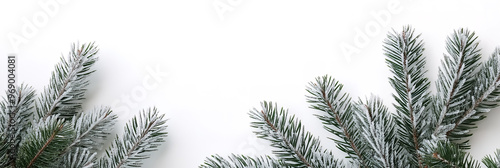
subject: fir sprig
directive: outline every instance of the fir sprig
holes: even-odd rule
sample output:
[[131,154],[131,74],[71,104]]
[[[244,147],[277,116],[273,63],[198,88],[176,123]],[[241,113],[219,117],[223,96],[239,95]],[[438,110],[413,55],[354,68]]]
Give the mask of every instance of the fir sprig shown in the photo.
[[33,107],[32,105],[34,101],[35,93],[34,88],[24,85],[19,86],[12,89],[13,93],[7,92],[0,105],[1,110],[4,114],[8,114],[5,117],[6,121],[1,123],[1,124],[5,130],[5,150],[7,159],[5,164],[14,165],[17,157],[17,150],[22,139],[26,134],[27,129],[31,126],[32,111]]
[[59,115],[52,115],[48,117],[40,119],[37,124],[35,124],[33,128],[28,130],[28,135],[23,140],[19,148],[19,153],[16,162],[17,162],[16,167],[51,167],[54,161],[58,160],[60,154],[71,142],[71,138],[73,135],[73,131],[69,125],[62,120],[58,119]]
[[212,156],[212,158],[207,159],[202,167],[230,167],[234,168],[243,167],[252,167],[256,165],[263,168],[272,167],[294,167],[298,168],[315,167],[327,167],[331,168],[338,167],[343,167],[342,163],[334,158],[331,151],[322,148],[320,141],[309,132],[305,131],[300,121],[295,119],[295,116],[289,116],[287,111],[282,108],[278,108],[274,103],[262,102],[262,110],[253,109],[250,113],[250,117],[255,120],[251,125],[257,130],[253,132],[260,138],[268,140],[275,149],[273,152],[277,158],[275,159],[267,156],[254,158],[246,156],[236,155],[232,155],[229,159],[225,159],[217,155]]
[[500,167],[500,151],[498,148],[492,157],[491,155],[485,157],[482,161],[488,168],[496,168]]
[[70,120],[72,117],[80,113],[85,94],[86,87],[89,83],[88,78],[89,75],[95,71],[90,68],[97,60],[96,53],[97,55],[98,49],[94,46],[94,42],[87,45],[82,45],[74,44],[68,58],[61,57],[61,62],[55,66],[55,70],[52,74],[49,86],[44,91],[36,103],[37,118],[46,118],[51,115],[58,114],[63,118]]
[[360,135],[360,131],[356,125],[353,113],[353,107],[350,96],[346,93],[342,92],[343,85],[341,84],[333,78],[328,76],[317,77],[315,83],[311,82],[306,90],[310,95],[307,96],[307,101],[311,104],[311,108],[322,111],[323,113],[316,116],[323,122],[325,129],[338,137],[340,139],[332,138],[337,144],[338,148],[349,155],[349,157],[355,158],[357,164],[364,168],[368,166],[366,159],[367,144],[363,142],[363,140]]
[[109,135],[114,124],[118,116],[112,113],[112,111],[108,106],[103,108],[96,108],[92,111],[88,113],[83,113],[80,117],[72,119],[71,126],[75,131],[75,135],[73,139],[71,144],[67,146],[63,153],[67,152],[75,147],[85,148],[93,152],[100,150],[104,140]]
[[[439,69],[438,78],[436,82],[437,93],[431,94],[430,83],[426,76],[423,42],[410,26],[405,26],[402,31],[389,33],[384,43],[385,60],[393,74],[388,81],[394,89],[395,112],[390,112],[380,99],[374,96],[364,101],[353,102],[350,96],[342,91],[343,85],[328,75],[319,77],[307,87],[307,101],[311,104],[311,108],[322,112],[317,116],[323,123],[326,130],[334,135],[338,150],[346,153],[353,167],[421,167],[433,167],[474,168],[480,166],[478,161],[474,160],[466,150],[469,148],[468,137],[472,135],[469,130],[476,128],[476,123],[485,117],[485,113],[498,106],[500,101],[500,49],[496,49],[492,56],[482,65],[480,51],[475,33],[465,29],[459,29],[446,39],[446,53]],[[299,153],[318,153],[319,146],[305,150],[296,147],[289,141],[290,137],[299,142],[313,142],[310,136],[303,136],[305,132],[290,130],[303,130],[302,124],[282,110],[269,110],[269,105],[264,105],[262,111],[254,111],[252,117],[258,122],[252,122],[252,126],[259,128],[269,126],[257,133],[258,137],[272,141],[272,147],[278,148],[275,153],[281,160],[274,160],[282,167],[336,167],[340,161],[334,158],[327,149],[323,151],[335,162],[313,165],[311,160],[302,161]],[[257,163],[269,163],[262,160],[251,158],[234,155],[228,160],[216,155],[207,159],[202,167],[251,167]],[[490,168],[500,167],[500,150],[493,155],[483,158],[483,164]],[[258,164],[262,167],[276,167],[268,164]]]
[[488,60],[480,67],[478,72],[472,85],[473,87],[470,96],[471,103],[467,105],[454,122],[454,128],[445,133],[450,137],[451,140],[463,139],[472,135],[469,130],[476,128],[475,123],[485,118],[487,116],[483,115],[499,105],[500,87],[500,50],[498,47]]
[[444,141],[439,142],[433,153],[429,154],[424,157],[426,157],[425,161],[427,166],[431,167],[450,168],[479,168],[480,166],[478,162],[472,159],[472,157],[466,152],[462,150],[458,146],[448,142]]
[[393,137],[395,137],[397,128],[392,115],[388,111],[387,107],[385,107],[380,98],[374,96],[364,101],[360,101],[356,103],[356,120],[358,120],[359,127],[364,142],[368,144],[367,148],[369,148],[366,154],[375,159],[366,159],[370,162],[367,164],[371,167],[378,167],[393,168],[404,167],[408,164],[403,156],[406,151],[398,144],[398,139]]
[[412,164],[417,164],[422,168],[422,157],[419,152],[421,149],[423,140],[429,137],[428,130],[428,121],[429,117],[428,106],[430,102],[429,91],[430,83],[424,73],[425,60],[422,56],[424,50],[423,43],[419,38],[420,35],[415,35],[413,30],[408,26],[403,28],[401,33],[394,32],[389,34],[384,42],[384,50],[387,57],[386,61],[389,67],[394,76],[389,79],[391,85],[395,90],[397,94],[393,95],[397,103],[394,105],[396,108],[396,120],[397,124],[400,128],[398,132],[403,148],[413,156],[408,157]]
[[[436,82],[437,90],[437,94],[435,104],[435,110],[439,115],[437,125],[437,127],[434,132],[435,136],[439,137],[443,136],[442,133],[446,133],[447,137],[454,141],[459,140],[464,137],[471,136],[463,130],[459,132],[454,129],[463,116],[464,118],[471,114],[470,112],[466,114],[464,108],[474,106],[472,101],[471,92],[474,88],[475,76],[475,70],[480,64],[479,60],[481,56],[480,51],[475,33],[465,29],[460,29],[454,32],[446,41],[446,49],[448,53],[444,56],[441,67],[439,69],[438,81]],[[468,147],[467,143],[462,143],[460,147]]]
[[278,109],[277,105],[273,105],[272,103],[262,102],[262,109],[260,111],[256,109],[250,113],[250,117],[254,119],[255,121],[251,123],[252,127],[257,128],[257,131],[253,132],[260,138],[265,139],[271,142],[273,147],[275,147],[274,154],[287,165],[294,167],[317,167],[323,165],[327,165],[338,162],[333,157],[332,153],[322,149],[319,139],[315,137],[304,129],[301,122],[295,119],[295,116],[289,116],[287,111],[282,108]]
[[125,126],[125,132],[122,138],[116,137],[113,143],[106,151],[106,157],[103,157],[99,162],[99,167],[115,168],[126,167],[140,167],[142,164],[141,160],[149,158],[147,152],[155,151],[167,135],[164,116],[159,114],[156,108],[153,108],[143,112],[137,117],[132,118]]
[[93,153],[88,150],[89,149],[83,148],[76,148],[75,150],[70,153],[69,153],[62,158],[58,165],[54,166],[54,167],[75,168],[92,168],[95,164],[96,157],[97,153]]
[[[6,141],[7,137],[5,124],[0,124],[0,166],[6,166],[8,163],[9,162],[7,149],[8,149],[8,144]],[[0,112],[0,123],[6,123],[8,122],[7,118],[8,118],[6,113],[2,112]]]
[[226,159],[218,155],[211,156],[213,157],[211,158],[207,158],[205,165],[200,166],[206,168],[212,167],[210,168],[248,168],[252,167],[267,168],[292,168],[292,166],[288,166],[286,165],[281,161],[274,159],[269,156],[265,156],[254,158],[249,156],[239,155],[235,155],[233,154]]
[[[80,168],[100,167],[100,160],[108,161],[107,158],[121,158],[117,160],[109,160],[109,165],[121,165],[117,167],[140,166],[142,160],[148,158],[147,153],[156,150],[166,136],[166,122],[155,108],[146,112],[142,112],[140,118],[134,117],[127,127],[123,138],[116,141],[115,146],[120,145],[120,152],[127,151],[126,155],[119,153],[114,153],[111,147],[107,152],[107,157],[97,159],[97,152],[103,148],[103,143],[111,132],[117,117],[109,107],[102,107],[89,111],[83,110],[82,105],[85,97],[86,87],[90,82],[88,78],[95,70],[91,68],[96,63],[98,50],[94,43],[80,45],[74,44],[68,58],[63,57],[52,74],[49,85],[37,99],[34,89],[26,85],[17,86],[10,89],[6,96],[0,104],[0,167],[15,168],[27,167],[48,168],[57,167]],[[129,142],[134,142],[131,146]]]

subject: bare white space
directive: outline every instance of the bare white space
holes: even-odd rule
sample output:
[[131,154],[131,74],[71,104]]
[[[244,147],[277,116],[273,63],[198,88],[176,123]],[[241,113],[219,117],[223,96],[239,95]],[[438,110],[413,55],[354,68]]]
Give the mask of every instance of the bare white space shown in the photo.
[[[121,133],[125,122],[142,109],[155,106],[168,118],[168,136],[165,143],[145,163],[144,167],[159,168],[187,168],[196,167],[203,163],[205,158],[213,154],[228,155],[232,153],[254,155],[272,155],[268,142],[257,139],[253,134],[248,113],[252,108],[260,108],[260,102],[265,100],[276,102],[301,119],[306,129],[321,138],[323,146],[334,150],[339,158],[344,156],[328,138],[333,136],[324,130],[319,120],[313,116],[317,111],[308,108],[305,97],[307,84],[318,76],[329,74],[341,81],[351,96],[364,98],[373,94],[381,97],[393,112],[393,90],[387,80],[391,74],[386,64],[382,49],[383,40],[391,29],[400,30],[405,25],[412,25],[425,42],[425,55],[427,62],[427,75],[432,81],[436,80],[438,67],[445,51],[445,39],[456,29],[463,27],[475,31],[479,37],[483,57],[490,56],[495,47],[500,46],[500,2],[487,0],[477,1],[454,0],[438,1],[380,0],[325,1],[285,0],[266,1],[246,0],[186,0],[152,1],[45,0],[19,1],[0,1],[0,88],[7,88],[7,55],[13,53],[17,55],[17,69],[18,82],[29,84],[41,92],[48,83],[51,72],[62,54],[66,56],[72,42],[85,43],[95,41],[100,50],[86,105],[86,110],[96,106],[111,106],[120,116],[115,132]],[[499,148],[500,109],[494,109],[478,126],[471,140],[473,157],[479,159]],[[357,52],[349,55],[344,53],[342,45],[354,47]],[[23,38],[22,42],[12,43],[13,35]],[[24,32],[31,23],[34,30]],[[56,4],[46,9],[48,3]]]

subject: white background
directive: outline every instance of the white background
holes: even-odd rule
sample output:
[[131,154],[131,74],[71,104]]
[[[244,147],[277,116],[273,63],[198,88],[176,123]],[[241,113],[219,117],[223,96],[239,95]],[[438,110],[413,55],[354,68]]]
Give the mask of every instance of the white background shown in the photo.
[[[392,89],[386,79],[391,75],[386,65],[382,50],[382,41],[391,29],[401,30],[403,25],[412,25],[425,41],[428,76],[434,82],[437,76],[437,68],[444,52],[445,38],[457,28],[464,27],[474,30],[479,37],[484,56],[489,56],[495,47],[500,46],[499,1],[410,1],[406,0],[380,1],[358,0],[337,2],[324,0],[310,1],[277,0],[273,1],[234,0],[120,1],[74,0],[60,1],[51,0],[16,1],[0,1],[0,55],[16,54],[18,59],[17,75],[20,82],[28,83],[40,91],[47,85],[50,74],[61,55],[67,55],[71,43],[96,41],[100,48],[99,61],[95,67],[98,71],[93,75],[86,108],[104,105],[112,106],[120,116],[116,129],[120,134],[124,122],[144,108],[155,106],[169,119],[167,142],[145,162],[144,167],[196,167],[212,154],[228,155],[232,153],[255,155],[271,154],[268,142],[254,138],[247,112],[255,107],[259,108],[259,102],[265,100],[277,102],[301,119],[308,130],[320,137],[324,146],[331,149],[335,148],[333,142],[327,139],[330,135],[323,128],[319,120],[312,115],[318,112],[308,108],[305,98],[307,83],[318,76],[329,74],[342,82],[353,97],[365,97],[371,94],[381,96],[392,110]],[[495,109],[481,122],[472,139],[472,155],[478,159],[500,147],[498,132],[500,109]],[[360,51],[351,55],[343,53],[341,45],[355,47]],[[147,69],[158,69],[164,74],[156,81]],[[24,39],[18,45],[10,41],[13,36]],[[41,4],[49,2],[56,4],[46,11]],[[6,58],[0,60],[0,67],[6,68]],[[7,80],[6,71],[0,71],[1,79]],[[387,13],[381,21],[375,16],[382,13]],[[365,41],[357,42],[362,34],[366,34]],[[144,88],[143,80],[154,87]],[[0,88],[6,88],[6,82],[0,82]],[[33,28],[23,33],[31,23]],[[340,157],[344,156],[335,149]]]

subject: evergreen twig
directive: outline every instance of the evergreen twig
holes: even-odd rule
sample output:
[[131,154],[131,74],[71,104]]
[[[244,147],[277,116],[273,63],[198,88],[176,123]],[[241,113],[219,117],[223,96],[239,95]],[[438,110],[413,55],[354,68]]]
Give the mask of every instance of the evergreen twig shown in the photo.
[[[323,112],[316,116],[323,122],[325,129],[338,138],[333,138],[339,150],[346,153],[352,167],[418,167],[423,168],[432,167],[475,168],[480,166],[478,161],[474,160],[466,150],[469,146],[467,138],[472,135],[469,130],[476,128],[476,123],[486,117],[485,113],[498,106],[500,101],[500,48],[496,49],[492,56],[483,65],[480,61],[481,57],[476,34],[466,29],[458,29],[446,40],[446,54],[439,69],[438,80],[436,81],[437,93],[433,96],[429,89],[430,83],[426,76],[423,42],[410,26],[405,26],[402,31],[389,33],[384,43],[385,60],[394,76],[388,79],[395,92],[395,112],[389,112],[380,99],[373,96],[365,101],[352,102],[350,96],[342,91],[343,85],[327,75],[318,78],[307,87],[307,101],[311,104],[311,108]],[[306,154],[322,152],[320,145],[305,150],[301,147],[297,148],[292,141],[302,142],[313,142],[310,135],[304,136],[302,125],[293,115],[289,117],[287,112],[280,111],[265,104],[261,113],[255,111],[251,117],[258,120],[251,125],[258,128],[268,126],[263,131],[257,132],[258,137],[270,140],[273,147],[279,148],[273,153],[281,159],[276,162],[262,161],[262,157],[257,159],[234,155],[227,160],[217,155],[207,159],[202,167],[250,167],[258,163],[278,163],[278,166],[271,164],[258,164],[261,167],[342,167],[341,161],[334,159],[330,151],[324,150],[323,154],[330,157],[330,164],[310,164],[314,162]],[[489,168],[500,167],[500,150],[495,155],[485,157],[482,161]]]
[[116,137],[112,144],[106,151],[106,157],[103,157],[99,162],[99,167],[115,168],[126,167],[128,166],[133,167],[140,167],[142,164],[141,160],[148,158],[150,157],[144,153],[157,150],[157,148],[167,135],[164,116],[159,114],[156,108],[152,108],[142,112],[138,117],[134,117],[125,125],[125,133],[122,138]]
[[[83,111],[82,106],[86,90],[90,82],[88,78],[94,71],[92,67],[96,61],[98,49],[93,43],[80,45],[74,44],[68,58],[63,57],[52,74],[49,85],[40,96],[36,99],[35,91],[29,86],[23,85],[10,89],[8,95],[0,104],[0,167],[15,168],[27,167],[48,168],[57,167],[80,168],[100,167],[100,160],[107,160],[97,158],[97,152],[103,147],[103,143],[111,132],[112,127],[116,121],[117,117],[108,107],[100,108],[90,111]],[[118,160],[110,160],[109,165],[134,166],[140,166],[142,160],[148,158],[147,153],[156,150],[166,135],[166,124],[163,115],[159,115],[156,108],[143,113],[138,117],[134,117],[128,126],[121,142],[114,144],[124,146],[127,151],[126,156],[108,149],[107,157],[113,158],[122,157]],[[129,141],[135,142],[129,147]]]

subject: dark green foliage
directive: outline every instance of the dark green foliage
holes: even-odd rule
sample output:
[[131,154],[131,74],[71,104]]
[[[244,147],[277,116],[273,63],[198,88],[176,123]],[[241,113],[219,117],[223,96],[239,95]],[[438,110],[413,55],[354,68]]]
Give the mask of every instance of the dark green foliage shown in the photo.
[[319,139],[314,137],[310,132],[305,131],[301,122],[295,119],[295,116],[288,116],[288,112],[283,109],[279,109],[271,103],[263,102],[261,111],[255,110],[250,113],[250,117],[254,119],[255,121],[251,123],[252,127],[257,128],[257,131],[253,132],[260,138],[265,139],[271,142],[271,146],[275,147],[274,154],[283,161],[286,165],[294,167],[315,167],[337,162],[333,158],[332,153],[322,149]]
[[448,142],[440,142],[434,150],[434,152],[425,156],[425,161],[427,166],[431,167],[452,168],[478,168],[480,167],[479,163],[471,158],[470,154],[460,149],[458,146]]
[[64,120],[58,120],[59,115],[48,116],[46,119],[40,119],[38,123],[30,130],[29,129],[30,134],[23,138],[23,140],[20,145],[16,163],[17,167],[52,167],[52,164],[59,158],[59,154],[71,143],[71,138],[74,133],[69,124],[65,123]]
[[250,117],[256,120],[250,124],[256,129],[255,134],[260,138],[268,140],[275,149],[273,152],[277,159],[271,158],[270,156],[254,158],[246,156],[234,155],[227,160],[217,155],[213,156],[207,160],[202,167],[252,167],[257,164],[260,167],[292,167],[296,168],[315,167],[343,167],[341,163],[334,158],[332,152],[322,148],[319,139],[314,137],[310,132],[305,131],[300,121],[295,119],[295,116],[289,116],[287,111],[272,104],[267,102],[262,102],[262,110],[253,109],[250,113]]
[[310,83],[306,91],[310,94],[307,98],[308,103],[311,103],[311,108],[325,112],[316,116],[324,123],[325,129],[338,137],[339,139],[332,138],[336,143],[338,148],[360,163],[357,163],[363,167],[368,166],[364,154],[366,153],[367,147],[360,135],[360,130],[356,128],[354,116],[353,107],[350,96],[347,94],[342,92],[343,85],[331,77],[325,76],[316,78],[316,83]]
[[498,148],[492,157],[490,154],[490,156],[486,156],[482,161],[488,168],[496,168],[500,167],[500,151]]

